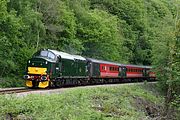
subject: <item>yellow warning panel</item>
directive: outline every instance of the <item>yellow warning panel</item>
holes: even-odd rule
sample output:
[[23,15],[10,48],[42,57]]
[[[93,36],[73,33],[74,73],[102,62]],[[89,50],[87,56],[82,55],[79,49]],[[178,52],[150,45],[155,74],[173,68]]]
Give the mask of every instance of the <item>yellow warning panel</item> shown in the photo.
[[26,80],[26,86],[29,87],[33,87],[32,81],[28,80]]
[[33,67],[28,67],[28,74],[35,74],[46,75],[47,73],[46,74],[47,68]]
[[45,81],[43,82],[39,82],[39,83],[38,87],[41,88],[45,88],[49,86],[49,81]]

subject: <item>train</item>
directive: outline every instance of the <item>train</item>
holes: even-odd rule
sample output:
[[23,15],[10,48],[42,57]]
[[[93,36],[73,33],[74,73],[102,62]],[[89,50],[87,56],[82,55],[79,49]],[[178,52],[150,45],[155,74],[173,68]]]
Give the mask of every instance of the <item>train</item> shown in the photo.
[[144,81],[142,80],[152,81],[156,79],[156,75],[153,71],[151,66],[145,66],[122,64],[114,62],[107,61],[84,57],[78,55],[74,55],[67,53],[55,50],[47,49],[43,49],[38,51],[27,61],[27,65],[26,70],[24,75],[25,83],[28,88],[37,88],[60,87],[67,86],[74,85],[72,86],[95,84],[117,83],[130,81]]

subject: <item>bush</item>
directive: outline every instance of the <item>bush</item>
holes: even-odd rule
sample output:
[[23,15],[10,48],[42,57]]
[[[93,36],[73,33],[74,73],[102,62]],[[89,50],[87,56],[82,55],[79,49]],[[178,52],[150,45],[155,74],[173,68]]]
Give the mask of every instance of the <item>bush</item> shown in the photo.
[[2,88],[9,87],[23,87],[25,82],[22,78],[16,77],[8,77],[4,78],[0,78],[0,87],[4,87]]

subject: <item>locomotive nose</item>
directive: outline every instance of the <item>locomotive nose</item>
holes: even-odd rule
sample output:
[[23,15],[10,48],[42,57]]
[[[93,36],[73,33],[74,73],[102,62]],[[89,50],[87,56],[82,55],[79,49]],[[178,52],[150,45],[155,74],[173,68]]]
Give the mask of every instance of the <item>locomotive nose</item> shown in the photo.
[[41,67],[43,68],[39,67],[28,67],[28,74],[42,75],[47,75],[47,68]]
[[28,61],[27,74],[28,75],[24,75],[24,79],[26,80],[26,86],[30,87],[34,87],[45,88],[49,86],[49,82],[48,67],[48,61],[46,59],[42,58],[32,58]]

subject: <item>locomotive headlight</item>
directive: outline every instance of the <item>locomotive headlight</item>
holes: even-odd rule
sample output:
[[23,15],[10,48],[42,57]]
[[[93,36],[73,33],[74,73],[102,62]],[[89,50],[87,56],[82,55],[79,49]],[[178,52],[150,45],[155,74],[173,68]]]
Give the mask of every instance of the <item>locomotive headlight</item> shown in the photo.
[[30,63],[30,60],[27,62]]
[[30,76],[28,75],[24,75],[23,78],[27,80],[28,79],[30,79]]
[[41,78],[42,80],[46,80],[48,78],[46,76],[42,76]]
[[48,64],[47,60],[45,63],[46,64]]

